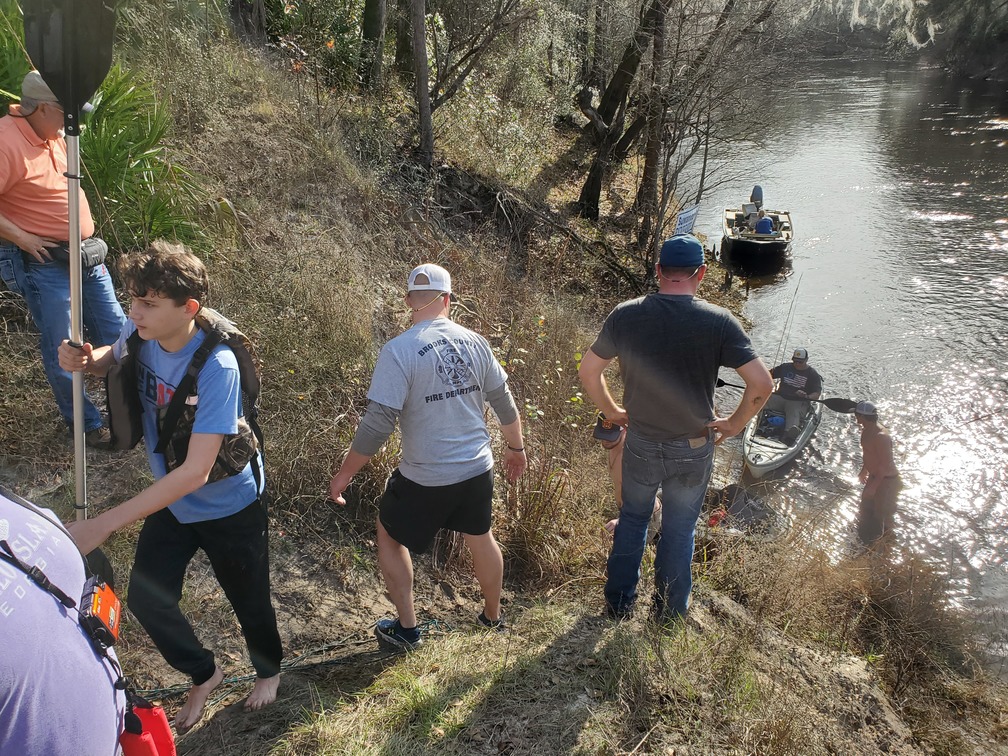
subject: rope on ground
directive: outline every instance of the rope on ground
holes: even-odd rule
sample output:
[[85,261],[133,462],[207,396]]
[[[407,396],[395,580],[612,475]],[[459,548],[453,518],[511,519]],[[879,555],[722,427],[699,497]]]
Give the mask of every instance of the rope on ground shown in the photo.
[[[309,670],[323,667],[350,664],[354,659],[343,657],[323,660],[309,664],[305,663],[306,659],[343,648],[358,647],[375,643],[374,638],[360,639],[343,638],[344,639],[303,651],[296,657],[281,662],[281,672],[296,670]],[[136,691],[141,696],[148,699],[160,699],[170,698],[188,693],[192,686],[191,682],[162,688],[145,689]],[[423,633],[443,635],[454,631],[453,627],[436,619],[429,619],[417,625]],[[256,679],[255,673],[224,678],[217,689],[229,688],[237,684],[250,682]],[[215,696],[211,703],[216,703],[226,697],[227,693]]]

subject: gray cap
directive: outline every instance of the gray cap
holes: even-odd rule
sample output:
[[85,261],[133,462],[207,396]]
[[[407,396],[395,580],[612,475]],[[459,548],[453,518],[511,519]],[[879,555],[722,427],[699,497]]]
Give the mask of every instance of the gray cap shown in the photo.
[[21,88],[23,97],[31,99],[37,102],[54,103],[59,104],[59,100],[51,90],[37,70],[32,70],[25,75]]
[[[23,98],[27,98],[40,103],[54,103],[62,106],[59,100],[46,83],[37,69],[27,73],[23,80],[21,89]],[[91,103],[85,102],[81,108],[83,112],[90,112],[95,108]]]
[[854,411],[856,415],[859,415],[870,418],[877,418],[877,408],[872,402],[866,401],[860,401],[856,406]]

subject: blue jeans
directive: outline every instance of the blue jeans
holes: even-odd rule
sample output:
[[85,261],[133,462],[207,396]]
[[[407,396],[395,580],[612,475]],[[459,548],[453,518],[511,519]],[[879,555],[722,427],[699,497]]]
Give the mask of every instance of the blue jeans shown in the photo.
[[[0,244],[0,276],[8,288],[24,298],[40,334],[40,346],[45,374],[52,388],[59,411],[68,426],[73,424],[73,404],[72,375],[59,367],[57,350],[62,341],[70,338],[70,283],[68,266],[57,262],[41,264],[25,262],[21,251],[14,245]],[[82,271],[82,308],[87,340],[95,346],[104,346],[117,341],[126,318],[118,301],[106,266],[102,264]],[[101,412],[85,394],[85,432],[103,426]]]
[[634,433],[631,427],[628,431],[623,455],[622,506],[607,567],[605,596],[609,609],[618,616],[628,614],[635,603],[648,526],[658,486],[662,487],[662,531],[656,547],[655,566],[655,614],[659,620],[683,616],[687,611],[692,584],[691,570],[696,523],[702,507],[712,468],[714,446],[711,437],[693,448],[688,439],[660,442],[644,439]]

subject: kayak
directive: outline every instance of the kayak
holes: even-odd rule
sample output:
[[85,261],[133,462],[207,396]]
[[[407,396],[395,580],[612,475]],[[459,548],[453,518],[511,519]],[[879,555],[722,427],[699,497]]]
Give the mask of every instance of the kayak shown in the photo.
[[713,539],[719,537],[732,537],[754,542],[768,542],[777,540],[787,533],[790,527],[789,518],[748,491],[740,484],[729,484],[719,491],[710,492],[697,524],[697,537],[702,540]]
[[819,402],[810,402],[810,409],[803,418],[798,434],[792,443],[788,444],[784,437],[785,433],[783,413],[764,409],[751,420],[744,431],[742,443],[746,467],[754,478],[761,478],[767,473],[780,467],[795,458],[813,436],[821,420],[823,403]]

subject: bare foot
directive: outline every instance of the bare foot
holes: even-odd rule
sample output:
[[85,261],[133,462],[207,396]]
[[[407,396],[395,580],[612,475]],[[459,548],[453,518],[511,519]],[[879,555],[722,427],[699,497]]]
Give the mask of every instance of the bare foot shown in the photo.
[[193,685],[189,692],[186,702],[175,716],[175,726],[178,733],[182,734],[191,729],[202,717],[205,704],[211,693],[224,679],[223,671],[216,666],[212,677],[201,685]]
[[244,711],[257,711],[262,709],[275,701],[280,681],[280,674],[267,678],[257,677],[254,686],[253,690],[247,699],[244,705]]

